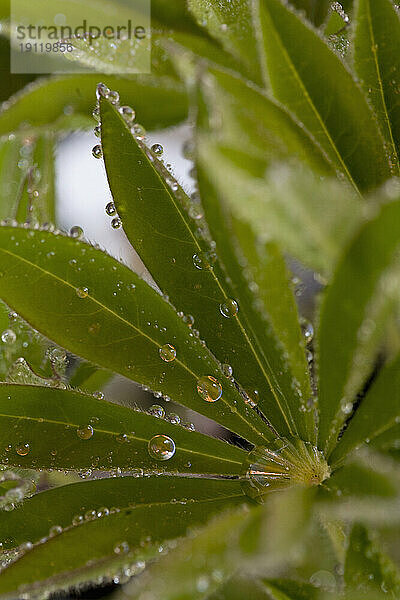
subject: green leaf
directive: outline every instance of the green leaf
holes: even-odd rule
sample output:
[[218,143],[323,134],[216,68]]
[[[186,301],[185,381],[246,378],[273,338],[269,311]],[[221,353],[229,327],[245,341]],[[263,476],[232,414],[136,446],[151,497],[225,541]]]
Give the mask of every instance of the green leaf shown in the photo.
[[93,365],[84,361],[82,361],[77,367],[69,381],[69,385],[74,388],[78,388],[88,392],[95,392],[102,389],[112,378],[115,375],[110,371],[104,369],[100,369]]
[[400,593],[400,576],[396,567],[388,557],[381,553],[374,542],[370,538],[366,529],[361,525],[355,525],[352,530],[350,535],[349,546],[347,551],[344,577],[347,588],[365,591],[383,591],[393,597],[397,597]]
[[262,163],[259,176],[262,176],[267,165],[271,162],[281,160],[297,160],[305,163],[322,175],[333,175],[334,171],[327,157],[315,141],[293,116],[281,105],[240,77],[218,68],[209,68],[203,76],[199,91],[198,126],[221,144],[234,151],[238,151],[249,154],[248,165],[242,159],[239,164],[253,173],[258,160]]
[[[90,116],[95,104],[95,88],[99,80],[100,75],[78,75],[39,79],[6,101],[0,114],[0,136],[18,129],[23,123],[28,122],[31,127],[35,128],[60,126],[65,129],[71,128],[69,113],[79,113]],[[139,120],[145,127],[152,128],[169,126],[185,119],[187,114],[187,99],[184,87],[175,80],[166,77],[156,78],[144,75],[131,80],[108,76],[101,77],[105,84],[112,89],[118,89],[122,104],[132,105],[135,109]],[[153,110],[157,104],[157,111]],[[88,118],[88,125],[92,122]]]
[[[189,526],[198,525],[208,520],[213,514],[230,505],[236,506],[244,500],[237,488],[233,489],[230,481],[225,489],[223,482],[164,479],[134,480],[128,479],[91,482],[86,500],[84,488],[80,498],[76,497],[78,490],[73,486],[43,493],[29,501],[43,513],[50,502],[50,513],[55,513],[53,503],[56,499],[55,494],[62,500],[63,494],[76,506],[86,506],[87,501],[91,510],[99,511],[102,507],[97,504],[100,499],[108,499],[111,513],[95,519],[85,519],[79,524],[72,523],[73,514],[67,515],[66,507],[60,506],[60,519],[68,522],[60,534],[47,537],[45,542],[39,540],[31,549],[22,551],[22,556],[0,573],[0,589],[3,594],[27,591],[51,591],[69,588],[74,585],[94,579],[100,575],[109,578],[129,572],[133,574],[141,567],[138,561],[155,555],[163,549],[162,544],[184,534]],[[28,516],[33,509],[29,503],[20,509]],[[33,527],[35,538],[43,524]],[[95,483],[100,495],[99,499],[93,495]]]
[[247,597],[251,589],[251,600],[271,600],[271,598],[264,587],[262,582],[254,578],[250,578],[243,575],[235,575],[223,585],[214,593],[208,596],[208,600],[241,600]]
[[23,180],[18,191],[13,215],[18,222],[35,224],[42,223],[55,223],[55,169],[54,164],[55,138],[53,133],[49,131],[42,134],[37,137],[28,137],[28,141],[21,146],[20,159],[16,166],[20,167],[22,162],[27,164],[23,168]]
[[[108,178],[118,212],[128,237],[162,291],[167,294],[176,307],[193,317],[186,317],[190,324],[192,319],[211,350],[222,363],[229,364],[248,397],[253,399],[255,389],[260,397],[271,397],[268,380],[273,374],[260,360],[247,327],[247,320],[243,320],[243,307],[227,317],[223,313],[223,306],[236,299],[216,256],[208,241],[202,237],[205,223],[189,211],[197,206],[191,206],[185,194],[168,172],[131,133],[112,105],[105,101],[101,103],[102,123],[102,141]],[[290,432],[290,426],[285,425],[288,418],[278,406],[271,404],[267,416],[276,428],[281,427],[280,432]]]
[[[358,380],[359,389],[354,385],[358,381],[350,378],[354,369],[358,369],[360,365],[354,365],[354,358],[360,343],[360,330],[368,315],[369,302],[373,297],[383,273],[393,262],[398,245],[398,226],[400,215],[400,202],[394,201],[383,205],[378,215],[363,226],[338,266],[333,281],[326,294],[322,305],[319,332],[319,375],[320,385],[319,404],[320,412],[319,433],[320,447],[330,453],[335,445],[337,436],[345,420],[351,411],[355,396],[360,389],[363,382]],[[349,380],[352,385],[347,387]]]
[[[226,194],[226,199],[237,218],[250,224],[257,235],[274,240],[286,253],[298,259],[307,266],[325,275],[330,273],[343,247],[362,219],[362,205],[358,198],[345,186],[333,179],[320,179],[301,167],[291,167],[286,164],[273,164],[262,177],[256,177],[249,171],[255,162],[253,157],[242,153],[233,158],[231,150],[212,143],[204,137],[201,141],[201,159],[220,195]],[[229,194],[226,192],[229,181]]]
[[338,462],[343,460],[344,456],[367,440],[371,441],[380,436],[380,445],[385,443],[385,432],[389,432],[398,423],[400,411],[400,393],[399,389],[400,383],[400,357],[397,357],[392,363],[384,367],[358,408],[332,454],[331,461]]
[[269,580],[263,580],[263,584],[268,591],[271,600],[317,600],[319,597],[319,590],[310,584],[284,579],[271,579]]
[[[270,319],[275,335],[282,347],[282,351],[298,386],[299,394],[306,406],[311,400],[312,395],[304,340],[299,323],[299,317],[294,295],[289,282],[289,274],[283,257],[277,245],[271,242],[263,243],[254,234],[250,226],[234,218],[233,225],[242,252],[247,265],[246,269],[257,289],[257,295]],[[301,411],[302,405],[294,407],[294,412],[300,411],[296,414],[295,420],[298,425],[300,434],[315,442],[315,422],[308,412],[305,416]]]
[[[0,384],[1,411],[0,418],[0,433],[2,440],[1,460],[9,466],[39,469],[45,468],[110,470],[115,469],[144,471],[149,470],[189,473],[239,474],[246,455],[244,451],[199,433],[190,431],[161,419],[74,391],[20,385]],[[167,460],[160,461],[149,452],[149,442],[156,435],[167,436],[175,442],[175,453]]]
[[2,220],[6,218],[14,218],[16,209],[16,199],[19,197],[24,184],[25,178],[24,171],[17,166],[21,158],[20,152],[22,145],[20,140],[17,138],[15,139],[2,139],[0,142],[0,217]]
[[[189,507],[197,502],[210,501],[203,508],[202,520],[207,520],[212,515],[213,503],[219,508],[245,502],[239,481],[202,479],[175,477],[119,477],[80,482],[55,488],[36,494],[9,512],[0,512],[0,532],[4,549],[15,548],[28,541],[35,543],[47,536],[51,527],[58,525],[65,529],[76,523],[87,523],[96,518],[103,507],[103,514],[98,516],[107,517],[109,512],[131,508],[169,502],[185,504]],[[194,517],[189,510],[185,520],[185,524],[191,524],[190,519]],[[96,512],[95,517],[92,511]]]
[[[169,396],[174,400],[228,427],[253,443],[259,443],[271,437],[260,418],[249,408],[228,378],[224,378],[218,363],[201,342],[178,316],[172,306],[159,294],[125,266],[98,250],[76,239],[41,231],[28,231],[24,228],[2,227],[0,231],[0,253],[1,297],[34,327],[61,346],[95,364],[118,373]],[[212,396],[215,401],[205,401],[205,386],[211,388]],[[199,384],[203,395],[196,390]]]
[[336,501],[338,497],[343,498],[354,497],[371,499],[375,497],[384,498],[395,498],[399,496],[399,478],[395,476],[394,469],[389,467],[381,457],[376,457],[369,452],[365,457],[354,456],[351,461],[347,461],[345,465],[335,471],[320,490],[322,498],[327,500]]
[[209,0],[188,0],[188,6],[200,26],[205,27],[210,34],[221,44],[223,48],[246,66],[249,78],[256,82],[262,87],[265,80],[264,66],[261,61],[257,51],[257,45],[253,41],[257,34],[254,28],[250,0],[233,0],[229,2],[222,2],[216,3]]
[[398,99],[400,82],[400,20],[398,12],[391,0],[358,0],[354,44],[354,59],[355,67],[365,93],[373,106],[386,141],[388,154],[394,175],[400,175],[400,104]]
[[390,171],[381,134],[366,100],[350,73],[338,57],[312,28],[305,23],[290,7],[279,0],[259,0],[259,15],[262,25],[262,46],[266,56],[271,86],[276,98],[295,114],[326,152],[335,166],[352,184],[355,189],[363,191],[376,187],[390,177]]
[[291,4],[298,9],[305,12],[307,18],[317,26],[320,26],[325,20],[329,12],[331,5],[332,4],[330,0],[292,0]]
[[[234,572],[246,573],[246,570],[272,572],[277,565],[290,564],[301,545],[303,532],[308,521],[309,497],[300,489],[296,489],[287,494],[270,495],[267,505],[247,512],[239,511],[226,513],[213,520],[193,537],[183,541],[176,549],[163,558],[138,581],[126,586],[124,593],[126,598],[142,598],[147,593],[152,597],[167,600],[197,600],[216,591],[223,581],[232,576]],[[186,568],[190,558],[190,568]]]

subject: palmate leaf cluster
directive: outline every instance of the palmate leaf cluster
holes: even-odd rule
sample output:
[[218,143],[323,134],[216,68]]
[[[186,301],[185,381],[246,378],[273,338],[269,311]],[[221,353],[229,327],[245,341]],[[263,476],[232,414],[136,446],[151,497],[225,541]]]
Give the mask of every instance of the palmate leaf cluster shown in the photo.
[[[400,227],[400,21],[393,0],[358,0],[341,5],[320,0],[191,0],[173,3],[154,0],[152,10],[152,74],[124,78],[118,74],[127,48],[117,47],[112,64],[104,43],[90,50],[81,42],[78,59],[100,73],[42,78],[31,82],[5,101],[0,116],[0,293],[1,303],[0,406],[0,484],[1,598],[41,598],[58,591],[110,582],[121,583],[116,598],[181,600],[242,598],[279,600],[400,597],[399,553],[400,507],[399,445],[400,435],[399,239]],[[71,130],[94,127],[99,139],[92,156],[103,159],[113,200],[105,209],[114,228],[122,228],[154,280],[151,286],[123,263],[86,239],[78,226],[66,233],[57,228],[54,153],[60,140]],[[162,159],[162,147],[148,144],[145,130],[171,126],[189,119],[192,135],[185,154],[193,161],[194,193],[183,187]],[[160,399],[174,402],[174,413],[156,404],[147,412],[122,406],[100,390],[117,374],[144,386]],[[303,300],[299,272],[312,279],[315,308],[312,315]],[[210,420],[200,432],[182,421],[182,406]],[[9,9],[0,2],[5,32]],[[98,11],[108,11],[108,0],[98,0]]]

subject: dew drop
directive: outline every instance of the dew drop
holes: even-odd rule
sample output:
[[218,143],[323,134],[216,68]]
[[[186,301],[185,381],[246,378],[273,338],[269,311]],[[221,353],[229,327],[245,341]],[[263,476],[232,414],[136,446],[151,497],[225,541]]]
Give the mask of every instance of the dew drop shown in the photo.
[[83,299],[87,297],[89,292],[89,291],[87,287],[82,287],[84,288],[76,288],[76,293],[79,298]]
[[59,525],[55,525],[51,527],[49,531],[49,537],[54,537],[62,533],[63,530],[61,526]]
[[6,344],[10,345],[14,344],[17,338],[16,333],[11,329],[7,329],[2,332],[1,337],[1,341]]
[[233,372],[233,368],[228,364],[222,364],[222,371],[225,376],[229,378],[230,377],[232,376]]
[[135,124],[131,130],[133,134],[137,139],[141,141],[145,139],[146,135],[146,131],[143,126],[139,124]]
[[70,228],[70,236],[74,238],[81,238],[83,234],[83,230],[80,226],[76,225]]
[[103,83],[99,83],[96,87],[96,93],[98,100],[100,97],[107,98],[110,93],[110,89]]
[[89,439],[93,436],[94,432],[93,427],[90,425],[82,425],[77,429],[77,433],[78,437],[84,440],[88,440]]
[[130,549],[128,542],[124,541],[119,543],[114,546],[114,553],[117,554],[125,554],[129,553]]
[[116,105],[119,103],[119,93],[116,91],[109,91],[107,98],[111,103],[111,104]]
[[159,353],[162,360],[166,362],[172,362],[176,357],[176,349],[170,344],[166,344],[159,348]]
[[29,452],[30,451],[30,447],[29,443],[25,443],[20,445],[16,448],[16,451],[19,456],[26,456]]
[[135,116],[135,111],[129,106],[122,106],[119,111],[122,115],[124,119],[127,123],[134,121],[136,114]]
[[97,106],[93,109],[92,114],[93,118],[97,121],[100,121],[100,110],[98,106]]
[[156,143],[151,146],[151,150],[158,156],[162,156],[164,149],[162,145],[158,143]]
[[165,414],[165,411],[163,407],[155,404],[150,407],[148,413],[158,418],[164,418]]
[[176,413],[170,413],[168,419],[171,424],[180,424],[181,419],[180,418]]
[[220,311],[223,316],[227,318],[235,317],[238,314],[239,308],[238,304],[234,299],[228,298],[224,303],[220,304]]
[[114,202],[110,202],[106,205],[105,210],[106,214],[109,216],[114,216],[116,213],[116,208]]
[[304,320],[302,324],[302,330],[305,341],[307,345],[311,343],[313,339],[314,335],[314,329],[312,323],[308,321]]
[[101,136],[101,126],[99,125],[95,127],[93,131],[94,131],[94,135],[98,138],[102,137]]
[[210,402],[214,402],[220,399],[222,395],[222,387],[218,381],[214,377],[209,375],[201,377],[197,382],[197,390],[199,394],[205,401]]
[[176,448],[174,441],[168,436],[164,435],[157,435],[152,437],[148,443],[148,451],[151,457],[161,461],[169,460],[174,456]]
[[103,154],[101,145],[98,144],[94,146],[92,150],[92,154],[95,158],[99,159],[102,158]]
[[118,229],[122,226],[122,222],[120,218],[118,217],[114,217],[111,222],[111,227],[114,229]]

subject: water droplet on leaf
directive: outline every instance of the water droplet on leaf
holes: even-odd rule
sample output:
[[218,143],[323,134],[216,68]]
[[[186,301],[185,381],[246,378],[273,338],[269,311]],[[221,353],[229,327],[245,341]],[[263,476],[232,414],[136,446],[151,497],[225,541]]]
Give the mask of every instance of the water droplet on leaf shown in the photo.
[[223,316],[227,318],[235,317],[238,313],[239,309],[238,303],[233,299],[228,298],[225,302],[220,305],[220,311]]
[[93,427],[90,425],[82,425],[77,429],[77,433],[78,437],[84,440],[88,440],[89,439],[93,436],[94,432]]
[[116,213],[116,208],[114,202],[110,202],[106,205],[105,210],[106,214],[109,216],[114,216]]
[[218,381],[212,376],[203,376],[198,380],[197,385],[197,390],[199,394],[205,401],[210,402],[214,402],[220,399],[222,395],[222,387]]
[[162,360],[166,362],[172,362],[176,357],[176,349],[170,344],[165,344],[159,349],[159,353]]
[[92,150],[92,154],[95,158],[99,159],[102,158],[103,154],[101,145],[98,144],[94,146]]
[[151,457],[155,458],[156,460],[165,461],[170,459],[174,456],[176,448],[173,440],[169,436],[163,435],[157,435],[152,437],[148,443],[148,451]]

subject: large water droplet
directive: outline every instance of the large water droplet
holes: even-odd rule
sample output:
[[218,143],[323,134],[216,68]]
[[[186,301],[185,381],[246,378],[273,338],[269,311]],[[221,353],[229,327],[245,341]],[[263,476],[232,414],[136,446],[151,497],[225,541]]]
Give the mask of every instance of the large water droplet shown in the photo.
[[116,208],[114,202],[110,202],[106,205],[105,210],[106,214],[109,216],[114,216],[116,213]]
[[103,154],[101,145],[98,144],[94,146],[92,150],[92,154],[95,158],[99,159],[102,158]]
[[119,111],[122,115],[124,119],[127,123],[131,123],[135,118],[135,111],[129,106],[122,106],[119,110]]
[[220,305],[220,311],[223,316],[227,318],[235,317],[238,314],[239,308],[238,304],[234,299],[228,298],[225,302]]
[[149,413],[150,414],[158,418],[164,418],[165,414],[165,411],[163,407],[155,404],[150,407],[148,411]]
[[93,436],[94,432],[93,428],[91,425],[87,424],[87,425],[78,426],[77,433],[78,437],[84,440],[88,440],[89,439]]
[[83,229],[80,226],[76,225],[72,227],[71,226],[70,233],[71,237],[75,238],[79,238],[82,237],[83,233]]
[[159,348],[159,353],[162,360],[166,362],[172,362],[176,357],[176,349],[170,344],[166,344]]
[[6,344],[10,345],[14,344],[17,338],[16,333],[11,329],[7,329],[2,332],[1,337],[1,341]]
[[117,105],[119,102],[119,93],[116,91],[110,91],[107,96],[107,99],[112,103],[110,104]]
[[122,226],[122,222],[120,218],[118,217],[114,217],[111,222],[111,227],[114,229],[118,229]]
[[103,83],[98,83],[96,87],[96,93],[98,100],[100,97],[107,98],[110,92],[110,89]]
[[214,402],[220,399],[222,395],[222,387],[218,381],[214,377],[209,375],[201,377],[197,382],[197,390],[199,394],[205,401],[210,402]]
[[152,437],[148,443],[148,451],[151,457],[155,458],[157,460],[163,461],[171,459],[174,456],[176,448],[174,441],[168,436],[164,435],[157,435]]
[[151,146],[151,150],[157,155],[161,157],[164,151],[163,146],[160,144],[156,143]]

